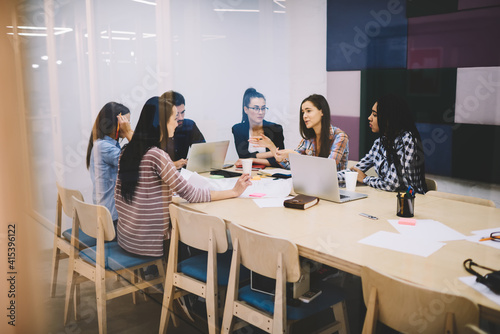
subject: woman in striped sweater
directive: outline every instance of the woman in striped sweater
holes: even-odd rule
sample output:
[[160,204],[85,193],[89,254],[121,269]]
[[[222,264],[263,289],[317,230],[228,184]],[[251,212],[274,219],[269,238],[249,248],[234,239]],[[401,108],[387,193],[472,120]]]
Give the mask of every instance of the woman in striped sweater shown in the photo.
[[173,92],[169,91],[163,94],[160,98],[154,97],[148,100],[142,110],[138,123],[131,141],[124,148],[119,163],[118,177],[115,193],[115,200],[119,218],[117,229],[119,246],[132,253],[147,256],[161,256],[167,254],[170,237],[170,226],[169,205],[172,201],[173,191],[190,202],[204,202],[237,197],[250,185],[249,175],[243,175],[237,182],[233,189],[224,191],[211,191],[207,189],[198,189],[188,183],[178,172],[170,156],[166,153],[167,139],[172,137],[177,126],[175,104]]

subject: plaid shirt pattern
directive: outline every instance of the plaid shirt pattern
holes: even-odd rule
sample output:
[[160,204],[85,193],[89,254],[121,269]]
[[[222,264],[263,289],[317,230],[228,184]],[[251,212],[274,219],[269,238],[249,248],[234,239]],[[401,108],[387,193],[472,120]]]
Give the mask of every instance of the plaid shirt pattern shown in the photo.
[[[378,177],[368,176],[364,178],[363,183],[375,188],[388,191],[395,191],[399,188],[400,184],[396,168],[394,163],[389,164],[387,160],[387,155],[386,151],[382,145],[379,137],[375,141],[372,147],[368,153],[361,161],[357,163],[355,167],[366,173],[369,168],[374,167],[377,173]],[[405,132],[395,140],[395,151],[402,167],[402,177],[405,189],[410,185],[419,193],[424,193],[424,184],[425,180],[422,180],[419,173],[417,154],[416,150],[415,141],[410,132]],[[341,171],[337,173],[339,181],[344,181],[344,175],[345,171]]]
[[[331,125],[330,126],[330,139],[333,139],[333,141],[328,158],[333,159],[337,162],[337,169],[338,171],[346,169],[348,160],[349,148],[348,137],[346,133],[340,129]],[[302,139],[295,151],[302,155],[316,156],[316,149],[315,140]],[[289,169],[290,167],[288,159],[279,163],[284,168]]]

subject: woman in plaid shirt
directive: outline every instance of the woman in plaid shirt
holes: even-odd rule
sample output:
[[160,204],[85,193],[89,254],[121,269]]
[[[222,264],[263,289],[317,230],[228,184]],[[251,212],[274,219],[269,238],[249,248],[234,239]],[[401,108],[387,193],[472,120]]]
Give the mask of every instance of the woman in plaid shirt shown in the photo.
[[303,100],[301,104],[300,115],[300,131],[303,138],[295,150],[283,149],[279,151],[270,139],[264,136],[254,137],[249,139],[250,143],[259,146],[266,147],[273,153],[280,165],[284,168],[289,169],[289,164],[288,157],[290,153],[329,158],[335,160],[337,164],[337,170],[342,170],[347,168],[348,155],[349,151],[348,137],[346,133],[338,128],[330,125],[330,109],[327,100],[321,95],[313,94]]
[[[358,172],[358,181],[373,187],[388,191],[405,190],[411,185],[417,193],[426,193],[424,154],[421,139],[406,101],[396,95],[386,95],[375,102],[371,114],[368,119],[372,132],[380,135],[364,158],[351,169]],[[368,176],[364,173],[371,167],[375,167],[378,177]],[[339,171],[338,175],[339,181],[344,181],[344,171]]]

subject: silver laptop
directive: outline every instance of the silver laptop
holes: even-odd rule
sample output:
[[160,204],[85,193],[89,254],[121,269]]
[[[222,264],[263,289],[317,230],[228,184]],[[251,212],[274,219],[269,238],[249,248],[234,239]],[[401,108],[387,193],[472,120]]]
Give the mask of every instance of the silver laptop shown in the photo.
[[192,144],[188,153],[188,160],[186,168],[191,171],[200,173],[210,171],[214,169],[221,169],[224,163],[229,144],[229,139],[224,141]]
[[337,177],[336,161],[332,159],[296,154],[290,154],[289,157],[294,191],[299,194],[314,196],[327,200],[339,203],[350,201],[367,197],[368,195],[354,192],[349,192],[344,189],[339,189],[339,185]]

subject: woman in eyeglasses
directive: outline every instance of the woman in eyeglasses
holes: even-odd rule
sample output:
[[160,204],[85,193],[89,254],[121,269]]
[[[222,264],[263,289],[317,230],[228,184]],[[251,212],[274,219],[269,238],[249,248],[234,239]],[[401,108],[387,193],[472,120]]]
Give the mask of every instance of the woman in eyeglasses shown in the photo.
[[337,127],[330,124],[330,109],[327,100],[321,95],[313,94],[303,100],[301,104],[300,113],[300,131],[303,138],[295,150],[283,149],[279,149],[272,144],[267,138],[263,137],[259,140],[250,140],[253,144],[267,147],[275,156],[281,167],[289,169],[288,154],[298,154],[322,157],[333,159],[337,162],[337,170],[344,170],[347,166],[349,147],[347,134]]
[[[375,188],[388,191],[407,190],[410,185],[415,191],[422,194],[426,192],[424,157],[422,142],[409,108],[405,100],[395,95],[387,95],[378,99],[372,107],[372,112],[368,118],[371,131],[380,135],[374,142],[369,152],[351,169],[358,172],[358,182],[363,183]],[[364,173],[372,167],[376,169],[378,177],[368,176]],[[338,176],[340,182],[344,180],[344,171],[339,171]]]
[[253,88],[248,88],[245,92],[243,99],[242,114],[242,122],[234,125],[232,131],[236,148],[239,158],[253,158],[254,163],[270,166],[279,167],[279,165],[276,161],[274,155],[268,148],[256,145],[248,139],[253,138],[257,140],[263,136],[269,139],[276,148],[284,149],[284,141],[283,130],[281,125],[264,120],[267,109],[265,96]]

